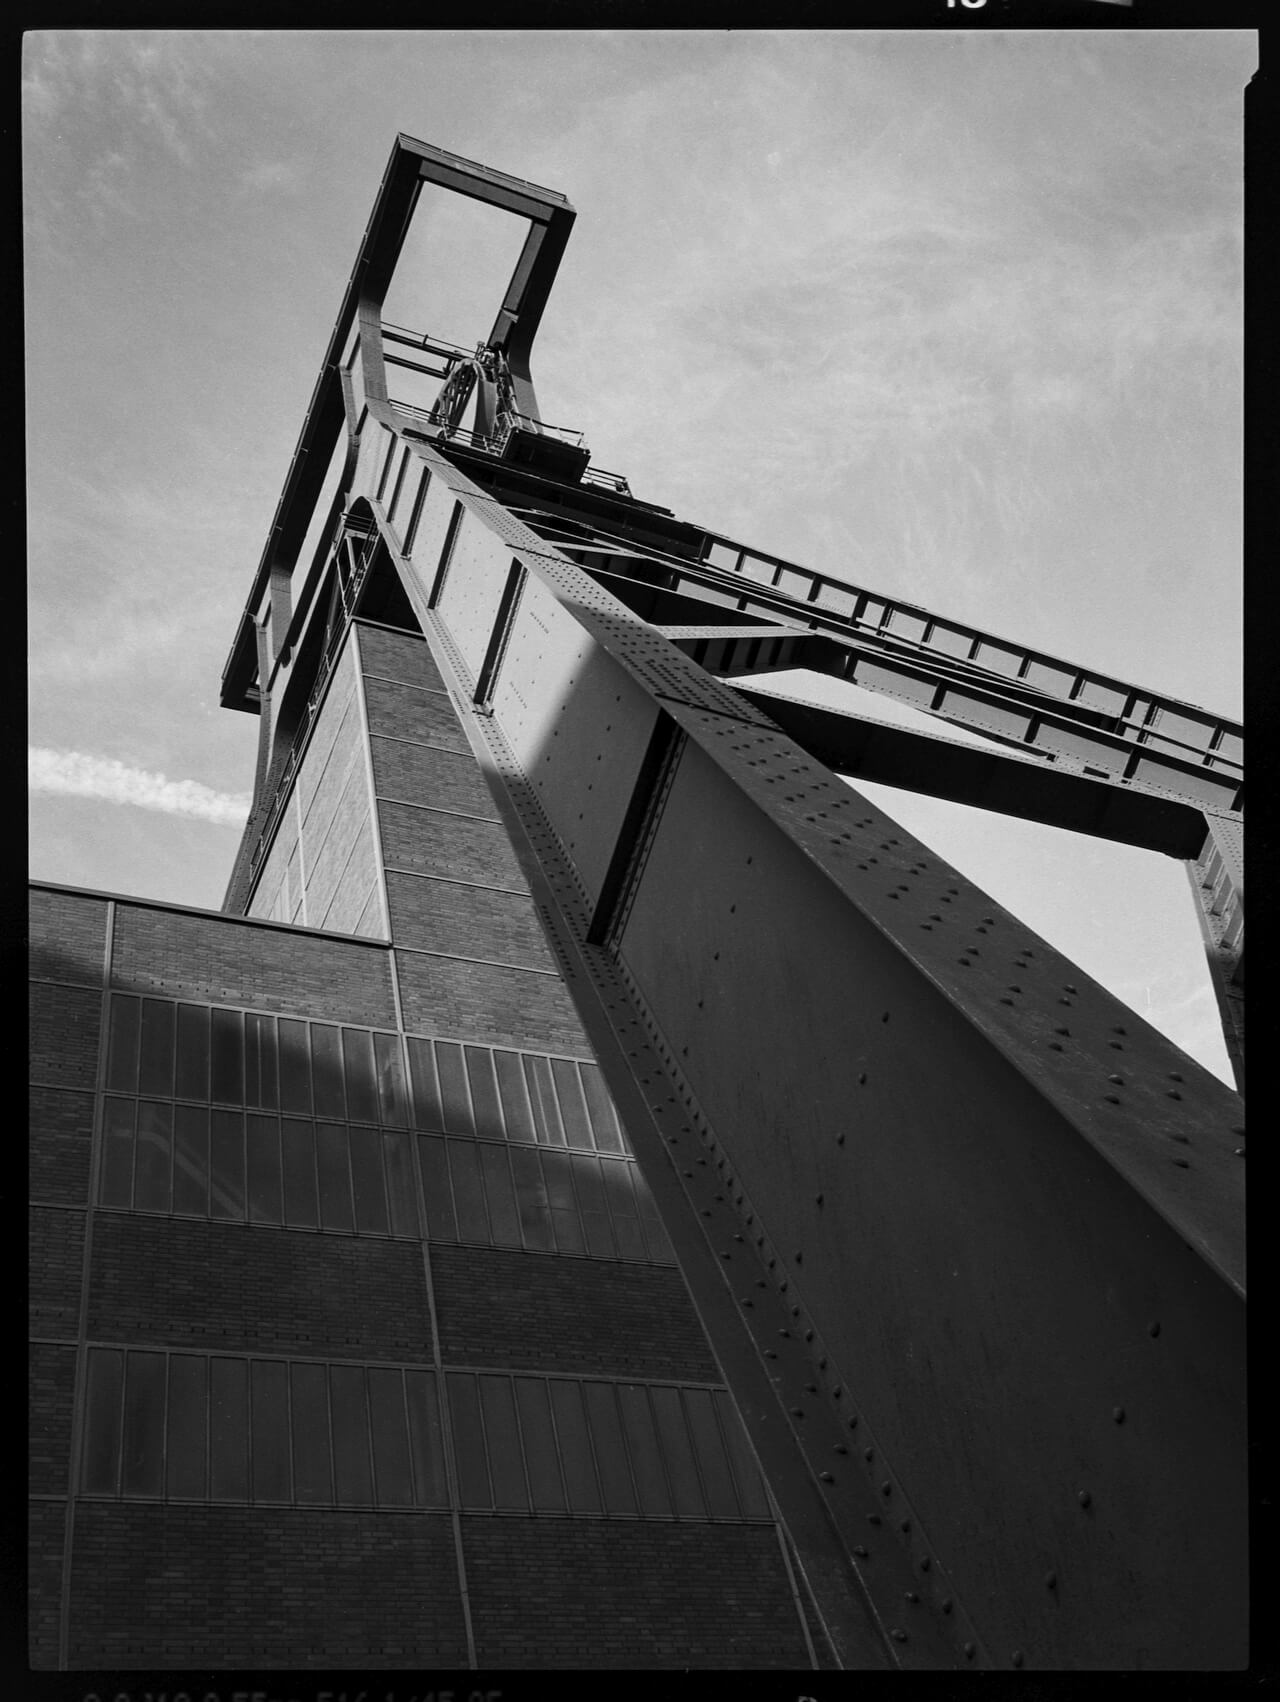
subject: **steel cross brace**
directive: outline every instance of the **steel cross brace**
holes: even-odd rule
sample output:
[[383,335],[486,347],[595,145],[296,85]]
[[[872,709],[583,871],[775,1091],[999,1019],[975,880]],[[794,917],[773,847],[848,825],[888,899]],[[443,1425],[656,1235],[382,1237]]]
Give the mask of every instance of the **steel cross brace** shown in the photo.
[[[714,679],[432,448],[411,445],[432,474],[411,555],[372,493],[380,446],[362,445],[354,490],[365,494],[540,884],[545,917],[609,1079],[840,1659],[852,1665],[1220,1668],[1247,1659],[1241,1105],[1239,1098],[803,751],[742,694]],[[714,1194],[689,1156],[716,1155]]]

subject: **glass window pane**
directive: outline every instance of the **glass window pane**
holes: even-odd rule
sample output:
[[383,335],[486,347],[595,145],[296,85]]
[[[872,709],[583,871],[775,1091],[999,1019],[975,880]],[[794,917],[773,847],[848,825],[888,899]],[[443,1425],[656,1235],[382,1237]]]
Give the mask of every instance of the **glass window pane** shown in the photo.
[[134,1148],[134,1124],[137,1104],[131,1100],[107,1098],[104,1107],[104,1152],[100,1191],[102,1205],[129,1208],[132,1203]]
[[534,1509],[541,1511],[564,1511],[566,1504],[559,1466],[547,1386],[544,1380],[538,1378],[516,1377],[515,1392]]
[[403,1066],[399,1037],[393,1034],[378,1033],[373,1036],[380,1119],[383,1124],[403,1128],[407,1122],[405,1088]]
[[674,1254],[661,1222],[657,1207],[645,1178],[638,1167],[633,1166],[631,1177],[650,1258],[655,1261],[666,1264],[674,1264]]
[[334,1365],[330,1367],[330,1377],[336,1498],[339,1504],[372,1504],[373,1500],[365,1374],[363,1368]]
[[454,1216],[444,1140],[440,1137],[422,1136],[418,1141],[422,1180],[423,1200],[430,1239],[452,1242],[458,1239]]
[[554,1096],[549,1065],[547,1058],[526,1055],[523,1060],[530,1101],[538,1142],[543,1145],[565,1146],[565,1138]]
[[310,1114],[312,1108],[310,1082],[311,1078],[307,1027],[307,1023],[281,1017],[278,1022],[279,1076],[281,1110]]
[[383,1137],[383,1154],[390,1214],[391,1233],[395,1235],[417,1237],[421,1234],[409,1136],[401,1130],[387,1132]]
[[720,1391],[714,1391],[713,1396],[732,1465],[743,1516],[750,1518],[766,1518],[770,1516],[768,1500],[760,1474],[737,1413],[728,1394]]
[[703,1518],[706,1512],[697,1469],[680,1399],[680,1391],[669,1387],[653,1387],[650,1392],[677,1515]]
[[724,1444],[715,1415],[710,1390],[684,1389],[682,1394],[711,1517],[735,1518],[738,1513],[738,1505]]
[[139,1069],[139,1089],[141,1093],[171,1096],[173,1092],[174,1058],[175,1006],[167,1000],[143,999],[142,1005]]
[[215,1102],[239,1105],[244,1103],[243,1025],[241,1012],[215,1009],[211,1013],[211,1079],[212,1097]]
[[209,1214],[209,1110],[205,1107],[178,1104],[175,1108],[173,1191],[173,1208],[175,1212],[202,1217]]
[[463,1062],[462,1046],[453,1043],[438,1041],[434,1044],[440,1088],[444,1128],[447,1132],[474,1134],[474,1128]]
[[162,1212],[170,1210],[173,1121],[173,1105],[143,1101],[139,1103],[136,1145],[134,1191],[134,1209]]
[[569,1161],[576,1186],[582,1226],[588,1253],[595,1257],[610,1259],[616,1256],[600,1174],[601,1161],[593,1156],[575,1153]]
[[508,1152],[505,1146],[482,1145],[479,1150],[492,1236],[495,1245],[518,1247],[522,1245],[519,1222],[508,1162]]
[[368,1372],[377,1501],[383,1506],[409,1506],[413,1504],[409,1450],[402,1376],[398,1370],[371,1367]]
[[548,1383],[570,1509],[574,1513],[601,1511],[601,1503],[582,1398],[581,1385],[575,1381],[556,1379]]
[[207,1007],[183,1004],[178,1007],[177,1026],[176,1092],[179,1097],[209,1101],[209,1060],[210,1036],[209,1011]]
[[283,1219],[282,1183],[279,1120],[273,1116],[249,1113],[247,1117],[247,1136],[249,1215],[250,1221],[280,1224]]
[[496,1139],[505,1138],[491,1054],[487,1048],[468,1046],[464,1048],[468,1080],[470,1085],[477,1134]]
[[289,1441],[288,1381],[287,1368],[283,1361],[255,1361],[251,1365],[253,1499],[257,1501],[288,1501],[292,1500]]
[[378,1122],[378,1109],[373,1050],[373,1037],[367,1030],[343,1028],[342,1041],[349,1119],[364,1122]]
[[85,1425],[81,1474],[81,1491],[87,1494],[117,1494],[122,1418],[123,1354],[117,1350],[91,1349],[88,1354]]
[[247,1365],[244,1360],[215,1358],[210,1361],[211,1410],[210,1462],[211,1466],[211,1497],[216,1500],[248,1502],[248,1433],[247,1418],[248,1386]]
[[244,1019],[244,1051],[245,1105],[253,1107],[260,1106],[260,1034],[257,1015],[246,1012]]
[[580,1079],[588,1107],[597,1150],[617,1153],[625,1151],[626,1147],[622,1139],[613,1106],[600,1071],[596,1065],[584,1063],[579,1066]]
[[295,1499],[302,1504],[325,1505],[333,1502],[333,1486],[330,1456],[328,1396],[326,1374],[324,1365],[296,1363],[290,1366],[294,1484]]
[[310,1123],[284,1118],[282,1122],[285,1221],[289,1226],[316,1227],[319,1221],[314,1130]]
[[567,1144],[572,1147],[589,1150],[594,1147],[586,1107],[575,1064],[568,1060],[552,1059],[551,1067],[561,1117],[566,1133]]
[[411,1070],[413,1122],[415,1129],[431,1131],[442,1130],[443,1122],[438,1083],[432,1047],[429,1041],[409,1036],[407,1043]]
[[672,1508],[645,1388],[638,1385],[618,1386],[617,1392],[642,1513],[650,1515],[669,1515]]
[[415,1491],[415,1504],[419,1506],[444,1506],[447,1502],[442,1432],[434,1373],[406,1371],[405,1379]]
[[499,1508],[529,1509],[529,1500],[510,1379],[504,1376],[482,1375],[479,1380],[489,1458],[493,1483],[494,1505]]
[[571,1166],[573,1161],[567,1153],[550,1150],[541,1152],[542,1169],[558,1251],[565,1253],[585,1253],[587,1249],[586,1236],[574,1192]]
[[516,1148],[511,1151],[510,1156],[524,1245],[528,1249],[550,1251],[555,1249],[549,1205],[543,1178],[539,1152]]
[[165,1357],[162,1353],[131,1351],[127,1354],[124,1408],[121,1493],[127,1496],[159,1497],[163,1479],[164,1406],[165,1400]]
[[612,1227],[621,1258],[642,1261],[646,1259],[647,1251],[638,1216],[636,1201],[632,1186],[635,1167],[631,1162],[612,1162],[605,1160],[599,1166],[612,1220]]
[[514,1142],[534,1143],[536,1139],[525,1081],[519,1055],[511,1052],[495,1051],[493,1055],[501,1099],[507,1139]]
[[484,1438],[475,1376],[469,1374],[449,1373],[446,1378],[450,1404],[452,1433],[458,1472],[461,1504],[464,1508],[489,1508],[493,1505],[486,1466]]
[[211,1114],[211,1217],[243,1221],[245,1214],[245,1169],[243,1112],[214,1109]]
[[173,1498],[204,1499],[207,1494],[207,1441],[208,1423],[207,1360],[201,1356],[173,1354],[169,1357],[166,1465],[166,1493]]
[[359,1232],[386,1234],[388,1230],[388,1218],[381,1162],[382,1136],[376,1128],[352,1127],[348,1132],[355,1200],[355,1222]]
[[110,1028],[106,1087],[131,1094],[137,1091],[137,1083],[140,1017],[140,1000],[128,996],[112,995],[110,1002]]
[[603,1490],[605,1511],[615,1513],[636,1513],[637,1507],[612,1385],[603,1383],[586,1382],[583,1386],[590,1430]]
[[259,1052],[259,1102],[263,1109],[275,1110],[279,1107],[278,1068],[275,1018],[267,1015],[257,1015],[251,1019],[257,1025]]
[[470,1142],[450,1140],[448,1144],[451,1176],[460,1240],[489,1243],[489,1232],[485,1212],[478,1160],[475,1146]]
[[343,1090],[340,1031],[335,1027],[315,1023],[311,1024],[312,1078],[316,1117],[345,1118],[346,1108]]
[[316,1128],[321,1226],[326,1229],[352,1230],[354,1226],[353,1208],[347,1146],[347,1131],[345,1127],[321,1122]]

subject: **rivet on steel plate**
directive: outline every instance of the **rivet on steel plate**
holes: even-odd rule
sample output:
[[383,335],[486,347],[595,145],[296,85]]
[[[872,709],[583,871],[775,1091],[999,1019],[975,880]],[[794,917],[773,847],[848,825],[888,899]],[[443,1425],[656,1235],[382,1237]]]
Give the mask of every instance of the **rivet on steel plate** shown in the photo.
[[837,1454],[846,1455],[848,1454],[848,1446],[842,1443],[835,1445],[834,1450]]
[[909,1519],[903,1519],[899,1525],[899,1530],[903,1533],[908,1533],[911,1528],[911,1523]]
[[1105,1102],[1115,1105],[1119,1105],[1121,1102],[1117,1095],[1104,1095]]
[[1153,1320],[1148,1327],[1148,1335],[1154,1338],[1159,1336],[1161,1332],[1161,1325],[1159,1321]]
[[1178,1082],[1182,1082],[1184,1079],[1180,1073],[1176,1072],[1168,1072],[1169,1079]]
[[901,1642],[907,1640],[907,1636],[906,1632],[897,1628],[893,1628],[890,1634],[893,1639]]
[[866,1558],[868,1555],[868,1550],[863,1545],[855,1545],[852,1551],[854,1555],[860,1558]]
[[756,1279],[756,1286],[763,1289],[769,1287],[765,1279]]
[[839,1146],[843,1146],[846,1137],[843,1132],[836,1136],[836,1144]]
[[777,1334],[782,1337],[789,1337],[790,1331],[785,1328],[778,1328]]
[[975,1645],[971,1642],[965,1642],[962,1651],[966,1659],[971,1660],[975,1652]]
[[1092,1498],[1090,1492],[1086,1490],[1083,1490],[1078,1493],[1077,1498],[1079,1505],[1083,1508],[1088,1508],[1091,1504]]
[[771,1359],[777,1359],[777,1353],[773,1350],[765,1350],[765,1356]]
[[1124,1085],[1124,1079],[1122,1076],[1113,1073],[1108,1076],[1108,1081],[1117,1085]]
[[1060,1042],[1054,1042],[1052,1041],[1048,1043],[1050,1049],[1060,1052],[1062,1052],[1064,1049]]
[[1019,1668],[1023,1665],[1023,1652],[1016,1650],[1012,1652],[1011,1660],[1014,1667]]
[[892,1484],[888,1481],[884,1481],[881,1486],[881,1494],[886,1497],[890,1496],[892,1492]]
[[876,1513],[872,1513],[867,1516],[867,1521],[870,1525],[878,1527],[882,1523],[880,1515]]
[[930,1556],[926,1555],[920,1559],[920,1570],[923,1572],[929,1572],[931,1565]]
[[1122,1424],[1125,1419],[1125,1410],[1118,1406],[1113,1409],[1112,1414],[1113,1421],[1117,1424]]
[[1235,1156],[1240,1156],[1242,1157],[1246,1155],[1246,1149],[1242,1147],[1238,1147],[1233,1150]]
[[805,1415],[803,1408],[794,1407],[790,1409],[791,1415],[802,1419]]
[[805,1386],[807,1392],[818,1394],[818,1386],[813,1383],[807,1383]]
[[815,1202],[820,1208],[823,1204],[824,1200],[824,1194],[820,1191],[815,1197]]
[[858,1080],[858,1084],[862,1086],[866,1085],[868,1078],[865,1072],[859,1075]]
[[1069,1036],[1070,1032],[1069,1028],[1064,1026],[1059,1026],[1055,1028],[1055,1033],[1064,1036]]
[[905,1600],[911,1603],[918,1603],[920,1598],[917,1592],[913,1591],[909,1591],[905,1593]]
[[1112,1032],[1121,1035],[1126,1035],[1127,1031],[1125,1027],[1120,1025],[1113,1026]]
[[874,1457],[874,1451],[871,1447],[864,1450],[864,1460],[870,1462]]
[[811,1342],[814,1338],[814,1333],[812,1329],[805,1330],[804,1338],[806,1342]]
[[944,1597],[940,1603],[941,1611],[945,1614],[951,1614],[953,1607],[953,1602],[951,1597]]
[[801,1251],[797,1250],[793,1256],[796,1263],[799,1264],[803,1262],[803,1255]]
[[1057,1583],[1057,1576],[1055,1572],[1049,1570],[1044,1579],[1045,1587],[1051,1590],[1056,1589]]
[[827,1358],[824,1356],[819,1358],[818,1364],[820,1370],[825,1370],[827,1366],[828,1362]]
[[739,1304],[745,1308],[754,1308],[754,1301],[748,1297],[742,1297]]
[[1167,1096],[1175,1100],[1182,1100],[1182,1095],[1177,1089],[1167,1090]]

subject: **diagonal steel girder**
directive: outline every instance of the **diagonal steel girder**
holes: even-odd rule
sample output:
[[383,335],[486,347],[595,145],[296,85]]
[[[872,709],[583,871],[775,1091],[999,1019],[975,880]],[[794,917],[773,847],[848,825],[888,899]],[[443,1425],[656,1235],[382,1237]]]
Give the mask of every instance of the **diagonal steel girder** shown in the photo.
[[839,1660],[845,1665],[1224,1668],[1248,1658],[1240,1099],[811,757],[744,695],[716,680],[427,444],[409,446],[429,475],[411,554],[374,493],[394,413],[373,407],[351,490],[367,499],[490,778],[722,1367],[739,1403]]

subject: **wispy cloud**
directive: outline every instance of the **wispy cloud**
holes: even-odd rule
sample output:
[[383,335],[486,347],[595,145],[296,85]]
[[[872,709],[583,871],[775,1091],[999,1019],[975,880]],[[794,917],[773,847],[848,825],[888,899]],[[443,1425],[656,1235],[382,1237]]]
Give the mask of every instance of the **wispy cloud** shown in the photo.
[[31,791],[96,798],[109,803],[128,805],[233,826],[244,824],[251,801],[247,795],[220,793],[192,779],[178,780],[85,753],[33,747],[28,752],[29,787]]
[[305,180],[305,169],[299,161],[273,160],[261,160],[241,171],[238,181],[242,192],[254,194],[273,192],[292,194],[300,191]]

